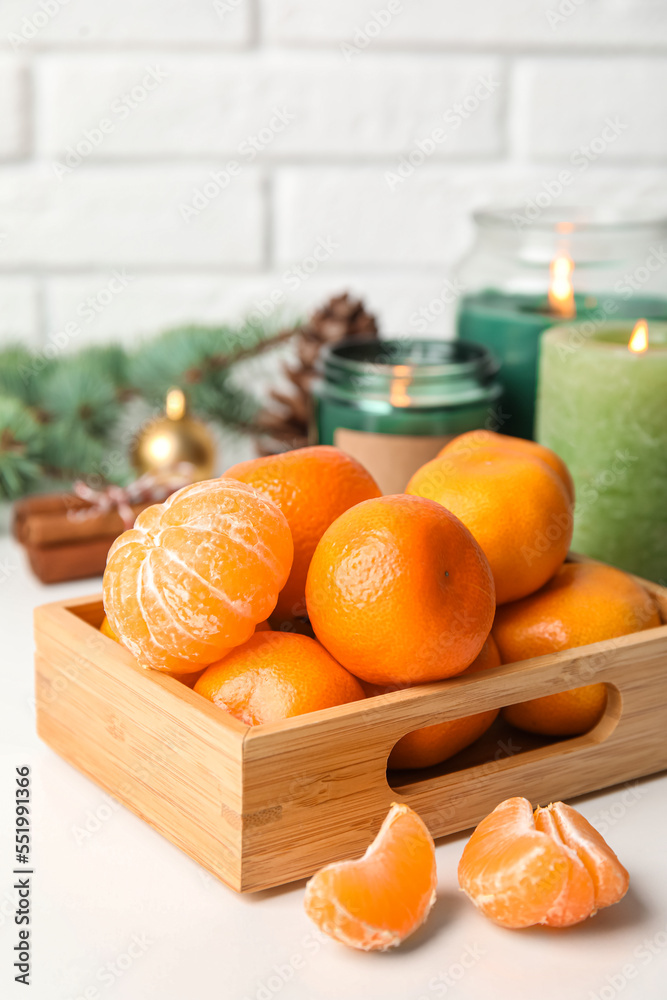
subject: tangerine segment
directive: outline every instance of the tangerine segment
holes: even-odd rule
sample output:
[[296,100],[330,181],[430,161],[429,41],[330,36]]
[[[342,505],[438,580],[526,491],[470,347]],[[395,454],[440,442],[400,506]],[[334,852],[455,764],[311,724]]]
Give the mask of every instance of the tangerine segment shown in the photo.
[[151,506],[138,515],[134,528],[121,534],[111,547],[104,576],[104,607],[111,629],[142,665],[177,673],[192,673],[215,661],[249,638],[257,623],[269,617],[291,568],[293,545],[288,524],[277,506],[246,484],[225,478],[192,484],[176,492],[162,504]]
[[401,943],[425,921],[435,900],[437,879],[434,842],[427,828],[419,816],[406,805],[393,803],[375,839],[361,859],[340,862],[328,865],[311,878],[306,887],[305,900],[306,912],[322,931],[341,943],[363,950],[386,950]]
[[575,853],[585,868],[591,880],[594,893],[595,911],[614,904],[624,896],[629,886],[629,874],[599,832],[580,814],[570,806],[562,802],[557,802],[544,809],[537,808],[535,812],[536,824],[539,830],[545,813],[549,812],[563,844]]
[[465,848],[458,867],[459,885],[485,915],[505,927],[518,928],[530,926],[541,921],[560,896],[566,884],[569,872],[569,863],[561,848],[543,832],[536,830],[531,805],[525,798],[515,797],[502,803],[478,825]]
[[569,926],[593,915],[599,909],[619,901],[628,889],[629,875],[598,832],[575,810],[561,802],[533,811],[527,798],[515,797],[504,801],[478,825],[465,848],[458,869],[459,885],[483,913],[500,925],[510,928],[528,927],[538,923],[556,927]]
[[561,846],[568,863],[568,874],[561,893],[546,913],[543,922],[549,926],[569,926],[585,919],[596,911],[594,886],[591,876],[575,851],[571,849],[561,836],[554,814],[554,804],[546,808],[537,808],[534,813],[534,817],[536,829],[545,833],[557,844]]
[[307,609],[316,636],[335,658],[357,676],[370,683],[384,685],[411,684],[440,679],[462,672],[480,651],[489,632],[495,608],[493,579],[486,557],[468,529],[452,513],[437,503],[417,496],[397,495],[364,501],[342,514],[324,533],[313,555],[306,584]]
[[362,501],[380,496],[381,492],[371,475],[360,463],[335,447],[320,445],[295,450],[276,456],[258,458],[236,464],[227,470],[225,475],[252,485],[279,506],[288,521],[294,542],[294,559],[289,578],[280,594],[274,615],[277,625],[306,615],[305,592],[307,572],[317,544],[328,526],[345,511]]
[[220,662],[209,665],[195,685],[194,690],[247,725],[260,725],[362,699],[365,695],[359,682],[316,641],[304,635],[267,631],[261,631],[231,652]]
[[100,626],[99,631],[106,636],[111,639],[117,642],[119,641],[116,635],[113,631],[109,623],[106,615],[105,615]]

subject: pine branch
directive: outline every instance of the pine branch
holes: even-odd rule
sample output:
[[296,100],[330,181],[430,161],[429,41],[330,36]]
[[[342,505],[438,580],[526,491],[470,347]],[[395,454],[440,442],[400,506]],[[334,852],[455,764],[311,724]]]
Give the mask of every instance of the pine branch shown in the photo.
[[103,440],[108,439],[120,415],[121,409],[116,386],[111,377],[99,369],[94,354],[85,353],[55,362],[48,374],[41,382],[36,402],[43,415],[45,424],[61,421],[74,428],[81,424],[87,434]]
[[239,349],[235,352],[211,358],[210,363],[218,367],[230,367],[240,362],[254,358],[275,348],[295,337],[299,333],[300,326],[282,330],[264,339],[253,345]]
[[[261,417],[262,404],[253,391],[236,382],[236,373],[243,364],[291,341],[304,329],[301,323],[288,324],[276,314],[264,323],[246,321],[239,326],[204,327],[196,325],[175,328],[149,340],[130,353],[118,344],[86,347],[74,354],[60,353],[50,358],[45,351],[33,352],[17,344],[0,351],[0,497],[18,497],[48,479],[59,480],[99,473],[115,481],[127,480],[129,465],[117,457],[110,462],[115,434],[129,402],[136,397],[161,410],[169,387],[176,385],[185,390],[192,413],[247,434],[267,433]],[[298,426],[291,427],[289,419],[281,425],[285,441],[298,438]],[[297,372],[287,372],[292,382],[306,394],[307,387]]]
[[120,344],[108,344],[106,345],[94,345],[83,349],[77,356],[79,364],[93,367],[107,376],[121,393],[125,393],[128,388],[129,363],[126,350]]
[[40,432],[39,425],[28,409],[17,399],[6,397],[0,399],[0,497],[11,499],[20,496],[39,482],[41,471],[38,455]]
[[0,352],[0,395],[17,399],[29,406],[32,401],[33,378],[35,374],[35,357],[26,349],[19,344],[8,346]]
[[276,333],[268,334],[259,325],[246,323],[239,329],[228,327],[212,328],[191,326],[168,331],[160,337],[142,345],[130,361],[130,380],[140,393],[155,405],[161,405],[169,388],[177,384],[186,394],[190,408],[200,416],[221,422],[240,431],[246,431],[254,426],[254,419],[262,404],[252,393],[233,383],[232,376],[236,366],[281,345],[294,336],[294,329],[279,329]]

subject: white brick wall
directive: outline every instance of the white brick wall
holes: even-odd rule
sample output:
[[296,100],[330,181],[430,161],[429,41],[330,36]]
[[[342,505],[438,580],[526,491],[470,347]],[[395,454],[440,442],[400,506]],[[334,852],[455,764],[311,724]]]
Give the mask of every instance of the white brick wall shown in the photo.
[[22,59],[11,56],[0,56],[0,159],[13,159],[25,155],[28,147],[29,113],[27,87],[27,75]]
[[[284,268],[259,275],[229,275],[209,274],[168,276],[126,271],[129,281],[108,305],[98,306],[108,298],[100,295],[113,275],[112,269],[84,275],[50,277],[46,283],[46,306],[49,318],[48,335],[56,334],[73,321],[78,327],[76,345],[119,339],[129,346],[136,342],[137,335],[148,336],[157,330],[191,321],[193,316],[206,323],[216,323],[223,317],[230,321],[240,320],[250,313],[260,312],[287,322],[303,318],[303,310],[316,307],[332,293],[346,289],[364,297],[370,307],[381,316],[386,332],[400,332],[414,327],[415,303],[427,303],[438,296],[444,280],[439,273],[408,274],[390,269],[362,275],[352,269],[338,269],[332,274],[325,268],[302,283],[292,296],[292,285],[286,285]],[[271,307],[271,293],[277,289],[285,291],[286,301],[282,307]],[[4,304],[3,287],[0,283],[0,310]]]
[[[292,54],[287,52],[255,51],[242,56],[160,54],[156,60],[143,55],[58,55],[42,59],[37,84],[40,153],[53,158],[106,118],[111,125],[90,159],[113,159],[132,157],[204,157],[235,156],[246,162],[253,151],[266,162],[287,157],[375,158],[398,155],[442,123],[444,114],[488,79],[490,94],[470,120],[469,127],[456,129],[437,149],[438,157],[459,154],[497,155],[501,152],[504,75],[498,60],[488,56],[444,59],[433,55],[397,55],[390,59],[372,54],[347,66],[338,52]],[[250,136],[259,140],[254,146],[247,141]]]
[[36,282],[28,277],[11,275],[0,277],[0,344],[7,340],[19,340],[31,346],[37,346],[41,340],[41,333],[38,314],[38,303]]
[[2,0],[0,7],[0,40],[4,46],[23,51],[35,49],[42,51],[59,45],[85,48],[115,46],[122,50],[154,45],[165,46],[228,47],[248,44],[252,37],[252,3],[232,1],[224,5],[230,9],[220,16],[216,2],[203,0],[115,0],[111,3],[106,0]]
[[[471,239],[470,211],[484,203],[512,199],[522,205],[616,120],[618,132],[576,177],[575,199],[596,198],[629,206],[650,200],[667,208],[667,4],[651,0],[263,0],[4,0],[0,4],[0,343],[16,337],[36,346],[71,321],[78,322],[77,344],[119,337],[127,342],[180,322],[236,320],[249,311],[270,308],[271,293],[282,290],[285,314],[292,317],[345,287],[365,296],[388,332],[416,329],[415,311],[437,297]],[[87,309],[116,269],[129,276],[123,290],[102,310]],[[298,267],[320,240],[330,247],[313,276],[299,278]],[[433,333],[451,333],[450,308],[430,324]],[[405,177],[398,172],[406,157],[425,161]]]
[[521,148],[532,159],[566,158],[582,146],[586,150],[597,136],[610,137],[604,151],[604,161],[667,163],[667,61],[664,55],[657,56],[645,54],[639,57],[595,57],[582,61],[569,58],[519,61],[516,67],[515,88],[523,97],[518,126]]
[[[210,179],[210,170],[200,165],[144,164],[94,168],[75,167],[60,179],[45,165],[0,170],[0,213],[7,235],[0,245],[0,266],[81,269],[97,266],[160,267],[261,267],[264,207],[259,174],[252,166],[232,179],[226,191]],[[193,200],[193,193],[206,186],[210,182],[214,196],[191,222],[183,218],[179,209]]]
[[398,4],[399,10],[375,37],[375,29],[367,29],[369,22],[388,19],[377,16],[378,12],[390,12],[387,0],[280,0],[261,0],[266,39],[283,43],[331,45],[343,41],[352,42],[358,29],[373,33],[373,45],[395,49],[407,46],[438,48],[465,46],[512,52],[524,46],[546,49],[568,49],[576,45],[588,50],[613,46],[664,47],[667,28],[667,11],[662,3],[650,0],[552,0],[403,0]]

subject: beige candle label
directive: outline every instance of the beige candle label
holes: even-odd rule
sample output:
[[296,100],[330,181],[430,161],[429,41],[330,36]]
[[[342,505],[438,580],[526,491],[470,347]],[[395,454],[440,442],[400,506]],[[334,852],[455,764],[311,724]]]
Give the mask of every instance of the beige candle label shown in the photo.
[[334,445],[359,461],[372,474],[385,496],[404,492],[410,478],[417,469],[436,456],[441,449],[455,435],[429,436],[414,436],[374,433],[341,428],[337,428],[334,433]]

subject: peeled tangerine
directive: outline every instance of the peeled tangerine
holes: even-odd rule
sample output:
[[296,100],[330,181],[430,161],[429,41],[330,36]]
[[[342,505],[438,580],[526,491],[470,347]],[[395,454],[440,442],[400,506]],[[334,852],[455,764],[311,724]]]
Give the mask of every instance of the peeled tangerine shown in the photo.
[[575,810],[561,801],[533,811],[527,798],[515,797],[504,801],[478,825],[465,848],[458,869],[459,885],[484,914],[506,928],[521,928],[540,923],[555,927],[566,927],[582,921],[602,908],[618,902],[628,890],[629,875],[600,834]]
[[123,533],[111,547],[104,576],[104,606],[110,628],[142,665],[182,674],[197,672],[251,637],[257,624],[268,618],[289,575],[293,556],[293,543],[287,520],[275,504],[244,483],[223,478],[194,484],[177,491],[162,504],[154,505],[139,513],[134,528]]
[[363,950],[384,950],[396,946],[416,930],[426,919],[434,902],[437,881],[434,843],[428,830],[418,815],[406,805],[393,803],[375,839],[361,859],[340,862],[325,866],[306,885],[305,908],[307,913],[323,932],[346,945]]

